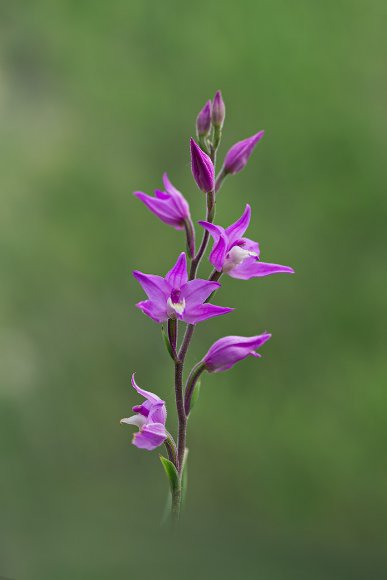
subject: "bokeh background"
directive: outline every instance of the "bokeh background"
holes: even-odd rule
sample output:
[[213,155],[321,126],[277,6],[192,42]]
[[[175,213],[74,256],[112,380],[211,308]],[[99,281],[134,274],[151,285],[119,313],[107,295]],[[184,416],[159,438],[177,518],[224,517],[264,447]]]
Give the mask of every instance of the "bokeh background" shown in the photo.
[[[369,0],[197,2],[127,0],[14,2],[0,3],[0,240],[1,270],[0,299],[0,575],[23,580],[98,580],[139,577],[286,580],[384,579],[387,575],[386,326],[387,38],[385,34],[387,6],[384,0]],[[202,219],[204,198],[196,189],[190,173],[188,145],[197,112],[219,87],[228,106],[221,156],[235,142],[263,128],[267,131],[244,172],[227,181],[218,199],[217,221],[228,225],[240,215],[247,201],[254,206],[250,237],[260,241],[263,260],[292,265],[298,274],[243,282],[226,279],[217,303],[238,307],[232,315],[201,324],[188,362],[194,363],[216,339],[226,334],[274,333],[261,360],[246,360],[227,373],[207,376],[190,424],[189,496],[181,532],[175,538],[159,526],[168,487],[157,454],[142,452],[130,445],[131,430],[118,424],[137,400],[129,385],[129,374],[136,369],[138,382],[166,398],[173,430],[172,370],[157,327],[133,306],[144,295],[129,273],[133,269],[162,274],[170,268],[184,241],[179,234],[158,221],[130,194],[134,189],[150,192],[159,186],[164,170],[189,200],[194,218]]]

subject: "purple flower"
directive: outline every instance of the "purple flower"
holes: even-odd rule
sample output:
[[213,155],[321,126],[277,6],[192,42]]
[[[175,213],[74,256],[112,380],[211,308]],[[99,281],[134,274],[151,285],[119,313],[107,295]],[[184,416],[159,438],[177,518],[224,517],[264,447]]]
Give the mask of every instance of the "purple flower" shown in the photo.
[[162,444],[167,439],[167,432],[165,427],[167,414],[165,404],[157,395],[142,389],[136,384],[133,372],[131,383],[133,387],[146,400],[140,405],[135,405],[132,409],[136,414],[128,418],[121,419],[121,423],[123,423],[137,426],[140,430],[134,434],[132,443],[137,447],[148,450],[153,450]]
[[221,91],[217,91],[214,97],[212,105],[212,121],[214,126],[221,128],[223,125],[225,117],[225,105],[222,96]]
[[215,225],[205,221],[197,222],[201,225],[210,233],[214,240],[214,244],[209,257],[210,261],[217,271],[221,271],[232,277],[245,280],[256,277],[261,277],[279,273],[295,273],[292,268],[275,264],[260,262],[259,259],[260,251],[258,243],[243,236],[249,225],[251,214],[251,207],[247,204],[244,212],[240,218],[233,224],[225,229],[223,227]]
[[215,185],[214,166],[209,156],[197,145],[195,141],[191,138],[190,142],[192,174],[198,186],[204,193],[208,193],[214,190]]
[[220,283],[199,279],[188,281],[186,256],[183,251],[172,269],[168,272],[165,278],[155,275],[149,275],[136,271],[132,273],[148,296],[148,300],[143,301],[136,304],[144,313],[157,323],[165,322],[168,318],[181,320],[190,324],[195,324],[210,318],[231,312],[234,309],[204,303],[211,293],[220,287]]
[[233,145],[227,153],[225,157],[223,171],[224,169],[225,174],[235,174],[241,171],[246,165],[257,143],[264,135],[264,131],[260,131],[260,132],[250,137]]
[[152,212],[164,222],[178,230],[184,229],[184,222],[190,219],[190,213],[188,203],[180,192],[170,182],[166,173],[163,174],[163,182],[166,191],[155,190],[155,198],[142,192],[134,192],[134,195],[144,203],[148,208]]
[[197,132],[198,136],[205,136],[209,133],[211,126],[211,100],[208,100],[202,109],[199,113],[197,117],[196,124]]
[[252,337],[232,336],[228,336],[218,340],[211,347],[203,359],[206,370],[210,372],[219,372],[227,370],[243,359],[250,355],[256,357],[262,356],[254,351],[262,346],[265,342],[271,338],[271,334],[265,333],[261,335]]

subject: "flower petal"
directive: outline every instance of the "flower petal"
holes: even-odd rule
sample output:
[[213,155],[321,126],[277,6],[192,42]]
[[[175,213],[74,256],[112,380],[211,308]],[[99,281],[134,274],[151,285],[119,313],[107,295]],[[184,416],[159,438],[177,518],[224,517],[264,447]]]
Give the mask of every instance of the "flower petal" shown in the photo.
[[144,426],[147,420],[143,415],[138,414],[130,417],[121,419],[120,423],[123,424],[127,424],[136,426],[140,429]]
[[154,302],[149,300],[137,302],[136,306],[146,315],[156,322],[159,323],[165,322],[168,318],[166,300],[163,308]]
[[258,242],[256,242],[248,238],[240,238],[242,239],[236,241],[240,242],[237,244],[243,249],[248,251],[253,252],[259,257],[260,253],[260,250]]
[[136,392],[152,403],[153,405],[158,404],[164,404],[164,401],[158,397],[158,396],[151,392],[145,390],[141,388],[136,384],[135,377],[135,373],[133,373],[131,379],[131,383],[132,387],[136,390]]
[[161,423],[159,424],[165,425],[167,416],[166,407],[164,401],[160,401],[159,403],[152,405],[148,418],[148,423]]
[[173,267],[167,274],[165,280],[170,284],[171,288],[179,289],[188,282],[187,265],[186,256],[184,252],[182,252],[179,257],[176,263]]
[[147,423],[139,432],[134,434],[132,444],[139,448],[148,450],[150,451],[160,446],[164,442],[167,437],[166,431],[164,425],[157,423]]
[[139,271],[133,271],[133,275],[137,281],[138,281],[150,300],[160,305],[160,306],[166,303],[167,300],[170,293],[170,289],[164,278],[160,276],[156,275],[145,274]]
[[245,210],[240,218],[233,224],[228,227],[225,231],[228,238],[229,246],[233,244],[233,242],[242,237],[246,231],[249,225],[251,216],[251,208],[249,204],[246,204]]
[[260,132],[233,145],[226,155],[224,162],[224,172],[234,174],[240,172],[246,165],[257,143],[264,135],[264,131],[260,131]]
[[209,372],[218,372],[227,370],[248,356],[260,357],[259,353],[256,353],[255,350],[261,347],[265,342],[271,338],[271,334],[267,333],[261,335],[249,337],[237,336],[228,336],[218,340],[211,347],[205,356],[203,360]]
[[184,321],[190,324],[195,324],[216,316],[218,316],[232,312],[234,310],[233,308],[223,307],[207,303],[205,304],[197,305],[191,308],[186,308],[183,317]]
[[210,261],[217,271],[221,271],[223,266],[226,254],[228,244],[228,240],[225,231],[221,226],[217,226],[209,222],[203,221],[197,222],[205,229],[210,233],[214,240],[214,244],[211,252],[209,258]]
[[182,217],[186,218],[190,216],[189,204],[180,191],[177,190],[170,181],[166,172],[163,175],[163,183],[167,193],[170,195],[177,210]]
[[172,226],[176,229],[180,230],[184,229],[183,223],[184,219],[170,195],[165,196],[161,196],[159,191],[155,191],[156,197],[152,197],[142,192],[134,192],[134,195],[144,203],[149,210],[165,223]]
[[261,262],[252,257],[246,259],[241,263],[228,272],[228,275],[234,278],[246,280],[256,277],[263,277],[279,273],[286,273],[293,274],[294,270],[289,267],[280,265]]
[[209,296],[222,285],[218,282],[214,282],[206,280],[197,279],[190,281],[182,288],[181,297],[185,299],[187,304],[191,306],[198,304],[202,304]]

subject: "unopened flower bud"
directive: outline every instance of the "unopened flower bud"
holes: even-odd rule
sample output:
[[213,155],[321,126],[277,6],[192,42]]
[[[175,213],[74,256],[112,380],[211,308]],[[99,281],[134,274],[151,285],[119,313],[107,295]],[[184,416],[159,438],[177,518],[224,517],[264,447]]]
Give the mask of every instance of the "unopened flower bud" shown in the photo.
[[225,105],[222,96],[221,91],[217,91],[214,97],[212,105],[212,122],[215,127],[222,128],[224,122],[225,116]]
[[211,127],[211,102],[209,99],[199,113],[196,120],[196,125],[198,138],[206,136],[209,132]]
[[252,337],[232,336],[227,336],[215,342],[204,357],[202,362],[204,363],[207,371],[212,372],[219,372],[227,370],[233,366],[239,361],[244,359],[249,356],[260,357],[261,355],[255,351],[271,338],[271,334],[265,333],[261,335]]
[[214,190],[215,184],[214,166],[209,156],[205,153],[202,150],[196,142],[191,138],[190,142],[192,174],[198,186],[203,192],[208,193]]
[[225,174],[235,174],[241,171],[246,165],[257,143],[264,135],[264,131],[261,131],[249,138],[248,138],[233,145],[226,155],[224,163],[224,170]]

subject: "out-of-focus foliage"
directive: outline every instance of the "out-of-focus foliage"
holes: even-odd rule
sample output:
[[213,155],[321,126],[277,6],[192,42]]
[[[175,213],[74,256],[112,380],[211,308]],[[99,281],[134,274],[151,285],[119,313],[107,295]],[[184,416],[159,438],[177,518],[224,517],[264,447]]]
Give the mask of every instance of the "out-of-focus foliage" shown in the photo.
[[[33,580],[104,580],[108,578],[202,578],[280,580],[374,580],[386,577],[387,462],[386,247],[387,116],[386,111],[386,4],[384,0],[206,2],[115,0],[108,1],[3,2],[0,11],[0,321],[0,575]],[[250,237],[260,241],[263,260],[292,265],[298,274],[241,282],[227,278],[217,303],[238,308],[232,315],[203,323],[194,339],[190,364],[222,335],[273,332],[260,360],[246,360],[227,373],[204,377],[200,397],[189,424],[189,491],[182,532],[172,540],[158,527],[168,486],[158,457],[131,447],[129,429],[118,424],[136,400],[128,381],[134,369],[141,384],[162,395],[173,410],[172,369],[157,327],[133,306],[144,294],[129,274],[132,268],[165,275],[184,244],[180,234],[155,219],[130,193],[137,188],[149,192],[160,185],[163,170],[190,201],[194,219],[203,218],[204,195],[196,189],[189,168],[189,141],[199,109],[221,87],[227,108],[221,156],[235,142],[265,128],[266,133],[244,172],[228,180],[219,196],[216,222],[228,225],[240,215],[247,201],[254,207]]]

